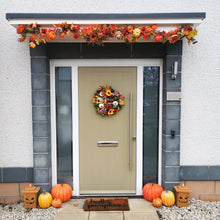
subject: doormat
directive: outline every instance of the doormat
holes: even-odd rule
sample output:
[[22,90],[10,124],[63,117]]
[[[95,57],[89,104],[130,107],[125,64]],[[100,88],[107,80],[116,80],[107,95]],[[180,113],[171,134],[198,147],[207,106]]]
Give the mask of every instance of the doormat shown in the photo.
[[122,211],[128,211],[130,210],[128,202],[128,198],[87,198],[84,204],[84,211],[113,211],[117,210]]

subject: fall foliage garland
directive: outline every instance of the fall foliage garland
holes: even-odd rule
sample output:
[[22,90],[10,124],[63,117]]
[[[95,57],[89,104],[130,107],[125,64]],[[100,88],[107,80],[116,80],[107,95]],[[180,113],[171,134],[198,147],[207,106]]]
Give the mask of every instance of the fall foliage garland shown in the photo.
[[34,48],[38,45],[42,43],[46,43],[51,40],[55,40],[57,37],[62,38],[66,36],[72,35],[74,39],[82,39],[86,40],[90,44],[104,45],[103,44],[105,41],[113,39],[123,40],[127,43],[133,42],[137,42],[141,38],[144,40],[154,39],[155,42],[160,42],[164,43],[168,41],[172,44],[179,40],[179,39],[186,38],[187,42],[197,43],[194,38],[197,34],[197,30],[189,25],[182,26],[175,29],[167,32],[158,30],[158,25],[154,24],[149,26],[125,25],[124,26],[118,25],[112,25],[108,24],[87,26],[83,26],[72,24],[68,24],[66,22],[59,24],[54,24],[53,28],[47,29],[42,27],[36,23],[32,23],[27,25],[22,24],[17,27],[17,34],[22,34],[18,41],[22,42],[25,41],[28,36],[29,38],[29,43],[30,47]]

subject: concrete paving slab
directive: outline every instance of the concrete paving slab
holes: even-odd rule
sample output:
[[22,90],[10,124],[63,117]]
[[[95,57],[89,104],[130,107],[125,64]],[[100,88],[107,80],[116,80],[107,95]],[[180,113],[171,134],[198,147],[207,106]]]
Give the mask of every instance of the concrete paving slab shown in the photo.
[[153,220],[159,220],[159,219],[156,213],[156,209],[153,207],[152,203],[147,201],[144,199],[129,199],[129,201],[130,211],[90,211],[85,212],[83,209],[84,199],[72,199],[67,202],[62,204],[62,208],[60,208],[56,215],[54,219],[57,220],[68,220],[72,219],[77,220],[144,220],[148,219]]
[[74,213],[60,213],[55,216],[54,220],[74,220],[72,219],[77,220],[88,220],[89,218],[89,212],[86,212],[78,214]]
[[58,213],[58,214],[63,213],[73,213],[77,214],[84,213],[84,210],[82,209],[75,209],[71,207],[66,207],[64,208],[59,210]]
[[64,203],[62,203],[62,205],[58,212],[58,214],[61,213],[83,213],[84,211],[83,209],[84,199],[72,199]]
[[91,211],[90,213],[89,220],[123,220],[123,212],[110,212],[112,211],[107,212],[99,211],[100,212],[96,211]]
[[159,218],[157,214],[156,215],[156,211],[154,212],[124,212],[124,216],[125,218],[123,219],[128,220],[147,220],[145,219],[154,220],[159,220]]
[[[129,199],[129,204],[131,213],[132,212],[155,212],[155,208],[153,206],[151,202],[147,201],[144,199]],[[125,212],[127,212],[126,210]]]

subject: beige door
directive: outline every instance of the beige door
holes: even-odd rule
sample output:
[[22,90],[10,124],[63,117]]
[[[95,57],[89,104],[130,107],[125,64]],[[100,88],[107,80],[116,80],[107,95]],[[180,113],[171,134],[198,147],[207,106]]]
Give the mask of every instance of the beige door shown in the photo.
[[[136,143],[135,138],[132,139],[132,149],[130,152],[130,118],[132,118],[132,137],[136,136],[136,97],[137,71],[136,67],[79,67],[79,128],[80,178],[80,194],[121,193],[135,193],[136,185]],[[124,95],[125,105],[117,114],[110,117],[108,116],[102,116],[97,114],[91,100],[99,85],[105,85],[107,84]],[[99,146],[98,142],[102,141],[114,141],[118,142],[118,146]],[[130,94],[132,91],[132,117],[130,117]],[[128,161],[132,161],[131,167]]]

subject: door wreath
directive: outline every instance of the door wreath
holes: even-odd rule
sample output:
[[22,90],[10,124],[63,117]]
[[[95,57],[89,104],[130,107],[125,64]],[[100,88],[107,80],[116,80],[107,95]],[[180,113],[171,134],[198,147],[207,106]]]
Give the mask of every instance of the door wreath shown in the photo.
[[98,89],[96,91],[92,99],[92,101],[96,110],[96,111],[99,115],[106,116],[110,116],[114,115],[121,110],[125,103],[124,102],[124,97],[123,95],[118,92],[120,91],[114,90],[111,86],[105,85],[107,86],[100,85]]

